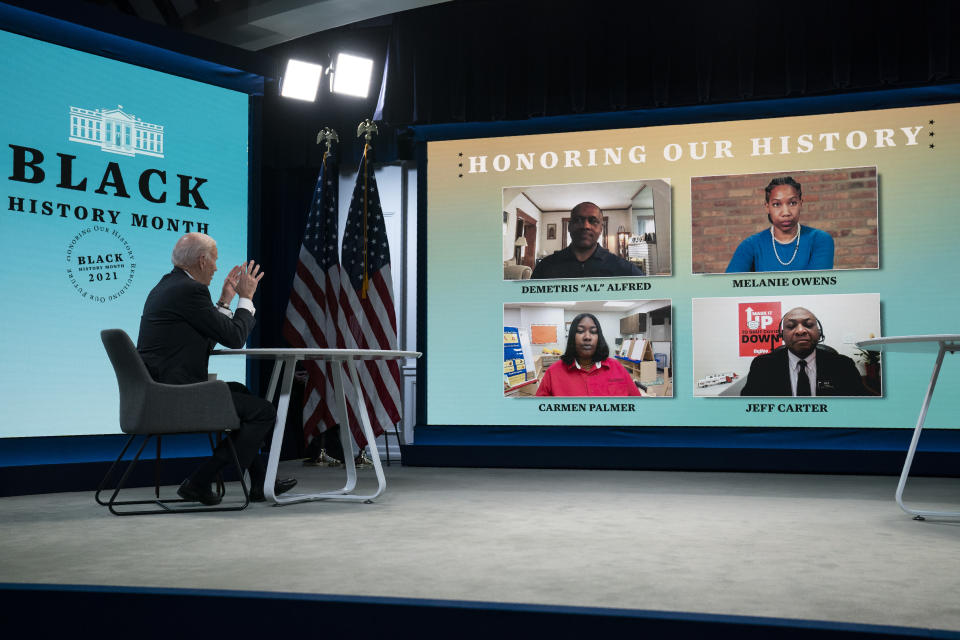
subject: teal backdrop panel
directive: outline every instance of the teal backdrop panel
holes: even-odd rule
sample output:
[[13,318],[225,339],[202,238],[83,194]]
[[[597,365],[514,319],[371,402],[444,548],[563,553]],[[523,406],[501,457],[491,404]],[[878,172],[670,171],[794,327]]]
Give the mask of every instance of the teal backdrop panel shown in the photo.
[[[211,288],[215,297],[229,268],[247,259],[249,99],[248,95],[0,31],[0,54],[4,58],[6,90],[0,97],[0,252],[6,265],[0,284],[4,323],[0,338],[0,384],[5,402],[0,437],[100,434],[119,432],[116,381],[98,336],[101,329],[119,327],[136,340],[143,302],[150,289],[171,268],[170,251],[182,233],[202,230],[218,240],[220,270]],[[244,381],[244,361],[223,359],[210,363],[221,378]]]

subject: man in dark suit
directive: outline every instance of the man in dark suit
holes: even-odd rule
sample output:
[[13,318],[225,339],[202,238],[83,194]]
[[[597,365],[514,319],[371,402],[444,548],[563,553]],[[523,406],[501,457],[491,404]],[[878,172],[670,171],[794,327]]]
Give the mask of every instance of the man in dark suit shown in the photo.
[[[255,322],[252,298],[264,273],[254,261],[233,267],[225,280],[218,302],[214,305],[208,288],[217,269],[217,247],[212,237],[199,233],[189,233],[179,239],[172,252],[173,270],[164,276],[147,297],[141,319],[137,348],[154,381],[170,384],[187,384],[206,381],[208,360],[211,349],[218,343],[230,348],[242,348]],[[258,451],[276,418],[276,411],[271,403],[250,393],[243,384],[231,382],[230,386],[235,407],[241,423],[240,429],[231,434],[241,467],[249,471],[251,479],[251,500],[262,500],[265,469]],[[211,480],[233,458],[225,441],[179,488],[178,493],[183,499],[210,505],[220,503],[220,498],[210,488]],[[288,479],[277,481],[276,494],[289,490],[297,481]],[[231,313],[230,306],[235,296],[240,296],[236,311]]]
[[798,307],[789,311],[783,316],[781,332],[784,345],[771,353],[758,356],[753,360],[741,396],[793,396],[797,397],[826,396],[860,396],[869,394],[852,359],[827,348],[817,346],[823,341],[822,326],[814,314],[806,309]]

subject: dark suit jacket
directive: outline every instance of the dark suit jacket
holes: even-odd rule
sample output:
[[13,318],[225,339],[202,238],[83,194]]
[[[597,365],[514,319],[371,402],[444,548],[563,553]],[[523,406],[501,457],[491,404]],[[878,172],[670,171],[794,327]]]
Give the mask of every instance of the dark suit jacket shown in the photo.
[[[870,395],[862,383],[861,377],[852,359],[846,356],[819,348],[816,353],[816,366],[817,370],[816,391],[817,396],[855,396]],[[745,385],[741,391],[741,396],[792,396],[788,365],[788,352],[786,348],[778,348],[771,353],[758,356],[753,359]]]
[[232,318],[218,311],[212,301],[208,287],[194,280],[182,270],[176,267],[165,275],[149,294],[145,303],[140,325],[137,348],[153,379],[160,382],[174,384],[186,384],[206,381],[209,352],[218,343],[230,348],[242,348],[255,322],[251,313],[239,308]]

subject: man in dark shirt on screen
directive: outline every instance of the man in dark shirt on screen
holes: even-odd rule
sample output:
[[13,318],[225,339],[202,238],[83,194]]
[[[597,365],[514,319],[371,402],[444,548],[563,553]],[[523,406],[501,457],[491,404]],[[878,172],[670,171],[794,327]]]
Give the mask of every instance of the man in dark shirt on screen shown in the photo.
[[599,246],[598,240],[603,231],[603,212],[595,203],[583,202],[573,208],[570,215],[569,230],[572,243],[567,247],[541,260],[532,273],[531,279],[598,277],[643,276],[643,272],[638,266],[627,261]]

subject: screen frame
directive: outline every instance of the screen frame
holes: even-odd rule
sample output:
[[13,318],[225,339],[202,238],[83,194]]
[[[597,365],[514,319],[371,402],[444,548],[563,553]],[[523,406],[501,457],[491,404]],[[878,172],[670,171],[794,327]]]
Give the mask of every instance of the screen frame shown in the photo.
[[[854,93],[808,98],[783,99],[703,106],[695,106],[545,118],[527,121],[413,126],[418,174],[417,194],[418,255],[427,255],[428,186],[427,181],[427,143],[436,141],[606,130],[613,129],[723,122],[927,106],[960,102],[960,83],[927,87]],[[623,433],[657,435],[652,442],[698,433],[697,438],[737,448],[755,446],[756,434],[771,430],[784,436],[796,435],[799,439],[787,448],[818,446],[843,432],[854,438],[849,444],[854,449],[873,446],[890,432],[910,433],[908,428],[781,427],[677,425],[624,427],[545,425],[466,425],[429,423],[427,419],[429,396],[427,373],[429,362],[426,283],[430,265],[424,260],[417,271],[417,350],[425,354],[417,361],[417,380],[415,443],[420,444],[434,443],[454,446],[461,441],[474,444],[495,439],[502,444],[527,442],[538,429],[545,445],[559,442],[604,441],[609,446],[623,446]],[[942,441],[933,445],[954,450],[960,448],[960,429],[938,428]]]

